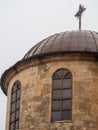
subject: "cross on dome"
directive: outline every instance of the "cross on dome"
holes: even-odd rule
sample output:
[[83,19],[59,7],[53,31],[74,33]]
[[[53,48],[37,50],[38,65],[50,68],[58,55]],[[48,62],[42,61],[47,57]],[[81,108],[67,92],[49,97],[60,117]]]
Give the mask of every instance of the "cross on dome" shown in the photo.
[[87,9],[85,8],[84,7],[84,6],[80,4],[79,7],[79,11],[75,14],[75,18],[76,16],[79,20],[79,30],[81,30],[81,19],[82,13]]

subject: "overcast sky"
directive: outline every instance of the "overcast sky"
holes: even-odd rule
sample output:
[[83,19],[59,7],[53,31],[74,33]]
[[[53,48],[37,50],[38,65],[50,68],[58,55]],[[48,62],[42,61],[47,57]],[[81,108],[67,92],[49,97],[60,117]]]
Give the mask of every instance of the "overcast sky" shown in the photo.
[[[78,21],[74,16],[78,9],[78,7],[80,3],[84,5],[86,7],[86,11],[84,13],[82,17],[82,29],[85,30],[89,30],[96,31],[98,32],[98,4],[98,0],[0,0],[0,78],[2,74],[6,69],[7,69],[18,61],[22,59],[22,58],[25,54],[33,45],[47,37],[56,33],[63,32],[69,30],[77,30],[78,28]],[[0,88],[0,130],[5,130],[6,105],[7,98],[3,93],[1,89]]]

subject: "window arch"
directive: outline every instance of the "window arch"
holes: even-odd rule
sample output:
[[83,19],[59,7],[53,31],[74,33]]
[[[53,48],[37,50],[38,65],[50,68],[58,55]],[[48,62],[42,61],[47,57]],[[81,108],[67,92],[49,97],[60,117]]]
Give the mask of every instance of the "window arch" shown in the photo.
[[21,85],[20,81],[16,81],[13,85],[11,92],[11,101],[10,116],[10,121],[9,130],[15,130],[19,128],[19,120],[20,106],[20,99],[21,89]]
[[69,120],[71,120],[72,112],[72,75],[70,71],[66,69],[61,69],[57,70],[53,75],[52,80],[52,119],[50,120],[54,121]]

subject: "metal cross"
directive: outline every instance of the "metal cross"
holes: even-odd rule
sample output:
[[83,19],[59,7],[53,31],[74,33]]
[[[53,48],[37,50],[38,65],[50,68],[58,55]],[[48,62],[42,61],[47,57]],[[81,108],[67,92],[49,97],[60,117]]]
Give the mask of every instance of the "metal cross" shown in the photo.
[[79,30],[81,30],[81,19],[82,13],[87,9],[85,8],[84,7],[84,6],[80,4],[79,7],[79,11],[75,14],[75,18],[76,16],[79,20]]

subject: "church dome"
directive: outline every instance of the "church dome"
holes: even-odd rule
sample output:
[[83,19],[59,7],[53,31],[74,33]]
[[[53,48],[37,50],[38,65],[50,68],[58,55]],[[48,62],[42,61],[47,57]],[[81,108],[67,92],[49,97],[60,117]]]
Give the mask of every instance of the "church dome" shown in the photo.
[[66,53],[97,53],[98,51],[98,33],[93,31],[83,30],[79,30],[75,31],[68,31],[55,34],[41,41],[32,48],[27,52],[23,59],[27,59],[31,57],[35,57],[47,55],[53,54]]
[[[96,59],[98,56],[98,33],[94,31],[84,30],[76,30],[74,31],[69,31],[53,34],[55,35],[50,36],[47,38],[41,41],[31,48],[25,55],[21,60],[16,63],[11,67],[7,70],[5,71],[1,77],[1,82],[0,80],[2,90],[3,90],[6,95],[7,93],[7,92],[9,81],[13,76],[22,70],[24,69],[22,68],[27,68],[30,66],[27,64],[30,64],[31,66],[32,62],[31,63],[32,59],[34,64],[35,64],[33,59],[37,60],[38,59],[45,57],[49,59],[50,58],[46,56],[54,57],[54,55],[58,55],[58,56],[62,54],[62,56],[64,55],[71,54],[71,55],[75,54],[76,56],[80,55],[85,57],[86,59],[86,55],[88,55],[89,59],[92,54]],[[9,78],[7,81],[6,79],[9,77]]]
[[49,37],[43,40],[37,44],[32,48],[30,50],[23,58],[10,68],[4,72],[1,78],[1,87],[3,91],[7,96],[7,117],[6,130],[10,129],[11,130],[14,128],[18,130],[78,130],[89,130],[93,129],[94,130],[98,130],[98,87],[98,35],[96,32],[88,31],[83,31],[79,30],[77,31],[69,31],[56,34]]

